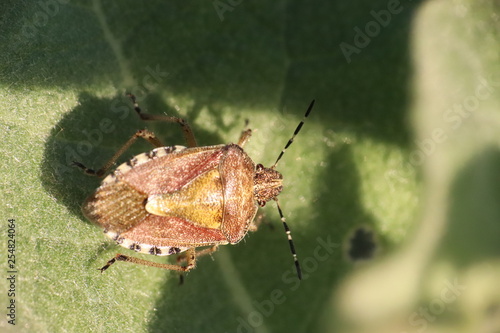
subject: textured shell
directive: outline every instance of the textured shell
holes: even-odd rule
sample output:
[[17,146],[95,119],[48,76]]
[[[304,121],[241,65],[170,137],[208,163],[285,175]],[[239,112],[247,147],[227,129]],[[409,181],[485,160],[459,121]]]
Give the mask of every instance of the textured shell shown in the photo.
[[[85,202],[82,208],[84,215],[90,220],[103,227],[109,236],[123,246],[141,252],[159,255],[166,255],[186,250],[187,248],[219,244],[237,243],[244,237],[257,211],[257,207],[253,193],[255,165],[239,145],[224,145],[190,148],[178,146],[156,148],[150,152],[138,155],[128,162],[121,165],[111,174],[106,177],[99,188]],[[162,195],[182,191],[197,178],[217,175],[217,181],[221,182],[222,187],[206,188],[210,196],[221,196],[223,202],[220,223],[216,221],[202,221],[190,220],[184,216],[161,216],[149,213],[145,208],[149,198],[155,195]]]

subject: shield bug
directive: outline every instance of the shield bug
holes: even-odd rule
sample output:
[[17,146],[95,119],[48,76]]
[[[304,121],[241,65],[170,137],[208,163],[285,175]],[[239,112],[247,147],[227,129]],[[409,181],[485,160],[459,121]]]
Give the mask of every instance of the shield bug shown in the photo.
[[290,231],[278,202],[277,197],[283,189],[281,173],[275,170],[277,164],[302,127],[314,104],[314,99],[310,104],[302,120],[272,166],[267,168],[260,164],[256,165],[242,149],[251,136],[251,129],[244,130],[237,144],[232,144],[198,147],[192,131],[187,122],[181,118],[143,113],[134,96],[128,93],[138,115],[144,120],[158,120],[180,124],[188,146],[163,146],[154,134],[147,130],[139,130],[119,149],[100,170],[89,169],[79,162],[73,163],[87,174],[103,177],[115,162],[132,144],[138,138],[143,138],[158,148],[136,156],[119,166],[105,177],[99,187],[82,205],[83,214],[91,221],[103,227],[105,234],[123,247],[142,253],[161,256],[182,253],[177,264],[158,263],[118,253],[101,268],[101,273],[118,260],[183,272],[193,269],[196,264],[196,257],[215,251],[219,245],[236,244],[251,230],[257,230],[254,221],[258,206],[263,207],[270,199],[275,201],[287,235],[299,279],[301,272]]

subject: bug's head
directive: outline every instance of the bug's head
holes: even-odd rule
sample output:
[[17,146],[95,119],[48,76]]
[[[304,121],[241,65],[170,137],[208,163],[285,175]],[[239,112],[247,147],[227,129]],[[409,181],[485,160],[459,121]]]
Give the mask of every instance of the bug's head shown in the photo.
[[262,207],[265,206],[266,202],[272,200],[277,200],[276,198],[281,192],[283,188],[282,182],[283,178],[282,174],[274,169],[275,168],[287,149],[293,142],[295,137],[299,132],[312,109],[314,104],[314,99],[310,104],[305,114],[303,119],[299,124],[291,137],[279,155],[275,163],[269,168],[264,167],[262,164],[257,164],[255,172],[254,185],[254,195],[258,205]]
[[281,192],[283,188],[282,183],[283,178],[282,174],[277,171],[273,168],[266,168],[261,164],[257,164],[255,172],[254,185],[254,195],[258,204],[262,207],[265,206],[266,202],[271,200],[278,196]]

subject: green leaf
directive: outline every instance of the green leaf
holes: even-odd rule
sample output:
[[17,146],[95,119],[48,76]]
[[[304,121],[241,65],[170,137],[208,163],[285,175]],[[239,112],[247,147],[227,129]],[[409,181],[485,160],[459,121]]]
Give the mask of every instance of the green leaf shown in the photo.
[[[0,121],[3,135],[0,146],[2,205],[2,307],[15,300],[16,326],[0,320],[2,332],[290,332],[350,331],[343,325],[359,330],[386,332],[398,325],[399,331],[423,328],[423,322],[413,315],[422,306],[432,305],[456,278],[465,289],[425,326],[441,331],[462,328],[474,331],[495,312],[500,299],[494,292],[498,275],[498,183],[499,149],[498,8],[490,1],[375,1],[302,3],[293,1],[220,1],[192,3],[122,1],[118,2],[45,0],[38,2],[6,1],[1,4]],[[284,176],[285,189],[279,198],[304,272],[303,281],[296,280],[291,254],[274,203],[262,209],[264,223],[236,246],[225,246],[212,256],[202,257],[180,287],[177,273],[119,262],[101,275],[98,269],[118,252],[136,255],[107,239],[100,228],[85,220],[80,210],[81,203],[98,187],[100,181],[71,166],[72,160],[99,169],[137,130],[146,127],[156,133],[165,145],[184,144],[181,129],[175,124],[141,122],[124,92],[133,92],[147,113],[180,116],[189,121],[201,146],[237,141],[247,119],[254,132],[245,149],[255,162],[271,165],[293,133],[311,100],[316,99],[315,108],[277,168]],[[152,147],[139,140],[119,159],[118,164]],[[8,274],[8,244],[15,237],[15,273]],[[454,110],[456,104],[474,109],[466,114]],[[174,263],[175,258],[142,258]],[[15,228],[9,228],[8,219],[14,219]],[[14,285],[6,278],[16,274]],[[6,295],[15,287],[15,297]]]

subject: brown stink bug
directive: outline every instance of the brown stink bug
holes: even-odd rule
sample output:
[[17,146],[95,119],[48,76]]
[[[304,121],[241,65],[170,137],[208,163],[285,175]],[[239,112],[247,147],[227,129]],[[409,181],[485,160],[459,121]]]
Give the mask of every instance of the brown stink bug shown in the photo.
[[[125,248],[150,255],[170,255],[186,251],[177,261],[186,261],[186,265],[157,263],[119,253],[101,268],[101,273],[118,260],[183,272],[193,269],[196,264],[196,257],[215,251],[219,245],[236,244],[251,230],[255,230],[256,226],[253,221],[258,207],[271,200],[275,201],[288,238],[299,280],[302,274],[289,230],[277,199],[282,189],[282,175],[275,169],[277,164],[300,130],[314,103],[314,99],[310,104],[303,119],[273,165],[269,168],[254,163],[242,148],[251,136],[251,129],[243,131],[237,145],[233,144],[198,147],[190,126],[182,118],[143,114],[133,95],[128,94],[134,104],[134,109],[143,120],[159,120],[179,123],[183,130],[188,146],[163,146],[153,133],[146,130],[137,131],[111,158],[101,169],[95,171],[78,162],[73,163],[89,174],[103,177],[115,162],[139,136],[157,147],[149,152],[137,155],[105,177],[100,186],[83,204],[82,211],[88,219],[104,228],[104,233]],[[197,247],[208,247],[197,252]]]

